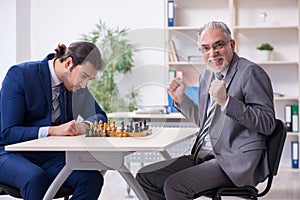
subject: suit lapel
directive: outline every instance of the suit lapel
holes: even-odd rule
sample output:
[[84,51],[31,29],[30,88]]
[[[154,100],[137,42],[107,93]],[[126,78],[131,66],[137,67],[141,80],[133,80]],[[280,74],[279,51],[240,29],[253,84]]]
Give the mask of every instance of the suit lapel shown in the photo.
[[51,84],[50,73],[48,64],[48,60],[53,58],[51,53],[39,64],[39,80],[41,85],[43,89],[44,94],[46,97],[48,104],[48,105],[50,108],[51,111],[52,102],[51,101],[52,96],[51,89]]
[[237,68],[238,63],[239,59],[239,58],[235,53],[232,60],[232,61],[230,65],[227,73],[225,79],[224,79],[226,83],[226,86],[227,92],[229,88],[233,79],[233,78],[235,75],[238,69]]

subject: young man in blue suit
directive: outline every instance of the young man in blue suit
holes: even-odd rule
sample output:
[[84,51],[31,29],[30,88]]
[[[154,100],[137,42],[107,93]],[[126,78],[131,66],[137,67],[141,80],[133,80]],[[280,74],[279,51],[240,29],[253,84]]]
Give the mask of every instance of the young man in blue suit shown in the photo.
[[[4,150],[5,145],[51,136],[72,136],[84,134],[89,122],[93,122],[97,120],[107,121],[107,117],[105,113],[97,103],[87,88],[88,81],[94,78],[98,72],[103,66],[100,52],[94,44],[87,42],[74,42],[67,48],[65,45],[61,44],[55,49],[56,53],[49,54],[45,59],[41,61],[25,62],[11,67],[8,72],[3,82],[0,94],[0,125],[1,129],[0,136],[0,182],[19,188],[22,196],[26,200],[41,200],[50,184],[65,164],[65,157],[64,152],[8,152]],[[74,190],[72,199],[97,200],[103,184],[103,177],[99,171],[82,171],[76,170],[69,176],[64,184]],[[76,121],[79,116],[84,119],[81,123]]]
[[272,133],[276,125],[273,101],[273,92],[270,79],[264,70],[256,64],[244,58],[239,57],[235,52],[235,42],[227,25],[221,22],[211,22],[200,28],[198,37],[199,49],[209,69],[202,71],[199,81],[198,106],[184,94],[185,80],[177,79],[172,81],[168,90],[174,101],[175,106],[188,118],[199,126],[199,132],[191,154],[170,160],[147,166],[141,169],[137,175],[137,179],[151,200],[177,200],[194,199],[197,194],[206,190],[222,186],[242,186],[249,185],[254,186],[265,180],[269,172],[266,150],[266,137]]

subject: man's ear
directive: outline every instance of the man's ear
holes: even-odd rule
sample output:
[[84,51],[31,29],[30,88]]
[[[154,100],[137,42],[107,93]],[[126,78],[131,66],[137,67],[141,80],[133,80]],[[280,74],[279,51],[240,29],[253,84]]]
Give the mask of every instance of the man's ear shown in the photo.
[[73,61],[71,57],[67,57],[65,61],[65,68],[68,69],[73,66]]
[[233,52],[235,51],[235,44],[236,44],[235,40],[232,39],[230,42],[230,45]]

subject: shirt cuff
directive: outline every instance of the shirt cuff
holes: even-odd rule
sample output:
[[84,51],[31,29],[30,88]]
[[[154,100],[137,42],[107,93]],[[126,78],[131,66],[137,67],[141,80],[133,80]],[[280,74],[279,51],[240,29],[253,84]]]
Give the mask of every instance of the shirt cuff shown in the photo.
[[229,102],[229,95],[224,106],[222,107],[221,105],[221,111],[224,111],[226,108]]
[[50,127],[41,127],[39,130],[38,134],[38,138],[44,138],[48,136],[48,131]]
[[173,106],[178,109],[180,109],[180,104],[174,101],[173,102]]
[[93,122],[86,120],[85,120],[83,122],[88,124],[90,124],[88,125],[93,124]]

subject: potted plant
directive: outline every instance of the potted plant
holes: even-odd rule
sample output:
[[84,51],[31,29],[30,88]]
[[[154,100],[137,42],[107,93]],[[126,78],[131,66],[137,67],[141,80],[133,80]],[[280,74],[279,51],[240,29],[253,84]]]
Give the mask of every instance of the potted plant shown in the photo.
[[139,96],[137,90],[131,89],[125,97],[121,98],[119,93],[118,86],[116,82],[116,77],[129,73],[130,73],[133,66],[133,57],[134,53],[137,49],[136,45],[132,44],[125,38],[128,33],[128,29],[125,28],[121,29],[117,28],[115,29],[107,27],[105,23],[100,20],[98,24],[96,24],[96,29],[90,33],[82,35],[83,40],[91,42],[95,44],[100,50],[102,54],[104,70],[100,73],[98,75],[94,80],[90,81],[88,86],[91,92],[104,110],[108,113],[119,111],[132,111],[136,109]]
[[272,52],[274,49],[275,48],[268,43],[262,43],[261,45],[257,47],[257,49],[259,53],[260,61],[269,61],[271,60],[271,56]]

